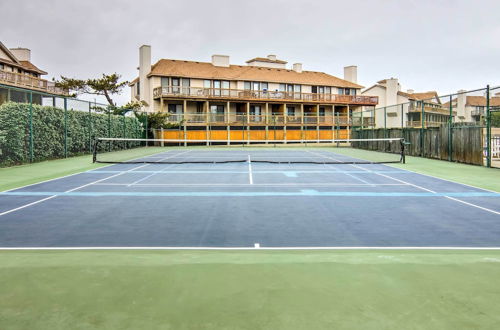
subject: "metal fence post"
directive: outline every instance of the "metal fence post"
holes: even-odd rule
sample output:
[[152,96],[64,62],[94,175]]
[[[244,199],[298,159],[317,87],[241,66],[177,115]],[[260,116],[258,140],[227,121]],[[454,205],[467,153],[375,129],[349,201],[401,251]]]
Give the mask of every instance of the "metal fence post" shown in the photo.
[[32,92],[30,90],[29,97],[29,161],[33,163],[34,156],[33,151],[34,147],[33,142],[33,105],[32,100],[33,100],[32,96]]
[[420,140],[420,154],[422,158],[424,155],[424,137],[425,131],[424,127],[425,123],[425,105],[424,100],[422,100],[421,109],[421,121]]
[[91,106],[91,102],[88,102],[88,117],[89,139],[89,152],[92,153],[92,123]]
[[68,133],[67,122],[67,99],[65,96],[64,101],[64,157],[67,158],[67,137]]
[[[452,122],[453,118],[452,109],[452,95],[450,95],[449,104],[449,111],[448,130],[448,159],[449,161],[453,161],[452,153],[453,151],[452,145],[453,141],[452,136]],[[458,93],[457,95],[457,103],[458,101]]]
[[487,145],[487,167],[491,167],[491,157],[492,159],[491,150],[491,120],[490,99],[490,87],[491,86],[487,85],[486,90],[486,127],[487,133],[486,131]]

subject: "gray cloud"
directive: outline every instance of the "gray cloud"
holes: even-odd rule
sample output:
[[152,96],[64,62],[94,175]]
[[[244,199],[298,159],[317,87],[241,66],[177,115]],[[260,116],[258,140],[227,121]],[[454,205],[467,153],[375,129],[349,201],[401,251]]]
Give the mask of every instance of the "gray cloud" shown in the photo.
[[[306,70],[315,70],[341,76],[343,66],[355,64],[359,66],[359,81],[366,86],[386,77],[398,77],[404,88],[410,88],[420,91],[435,89],[444,94],[463,88],[470,89],[499,83],[500,31],[500,1],[433,0],[405,1],[390,0],[352,1],[261,1],[232,1],[226,0],[204,1],[110,1],[18,0],[1,2],[0,40],[9,47],[24,46],[32,49],[32,62],[49,72],[48,78],[64,75],[84,78],[117,71],[130,81],[137,76],[138,48],[141,44],[151,44],[154,59],[169,58],[208,61],[214,53],[231,55],[231,63],[240,64],[250,58],[273,53],[290,62],[302,62]],[[129,99],[128,90],[118,99],[122,104]]]

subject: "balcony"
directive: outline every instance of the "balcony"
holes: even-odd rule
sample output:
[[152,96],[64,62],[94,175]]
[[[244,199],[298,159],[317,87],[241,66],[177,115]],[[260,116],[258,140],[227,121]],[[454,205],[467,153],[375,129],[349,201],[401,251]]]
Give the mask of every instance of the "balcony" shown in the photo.
[[199,99],[243,101],[253,101],[274,102],[278,101],[283,102],[300,102],[341,104],[350,105],[374,105],[378,104],[378,97],[372,96],[324,94],[275,91],[256,91],[248,90],[226,89],[169,86],[167,87],[158,87],[153,89],[153,96],[155,99],[162,98],[180,98]]
[[[448,123],[446,122],[439,122],[429,121],[425,121],[424,126],[425,127],[440,127],[441,125],[445,125]],[[406,127],[419,128],[423,127],[421,121],[407,121],[406,123]]]
[[16,73],[12,72],[0,71],[0,83],[13,86],[47,93],[54,94],[64,95],[68,95],[68,92],[60,88],[55,87],[54,83],[46,80],[24,74]]
[[239,113],[224,113],[226,114],[203,113],[197,114],[187,113],[185,114],[168,114],[167,122],[171,124],[176,124],[183,125],[183,124],[204,126],[208,124],[213,125],[226,125],[245,126],[249,125],[254,126],[263,126],[267,125],[272,126],[303,126],[311,125],[318,126],[350,126],[352,121],[348,116],[342,115],[310,116],[312,115],[298,116],[272,115],[250,115]]
[[[439,107],[424,105],[424,112],[427,113],[433,113],[438,114],[449,115],[449,108]],[[410,105],[408,112],[420,112],[423,110],[422,109],[421,105]],[[452,111],[453,116],[454,115],[458,114],[457,113],[456,110]]]

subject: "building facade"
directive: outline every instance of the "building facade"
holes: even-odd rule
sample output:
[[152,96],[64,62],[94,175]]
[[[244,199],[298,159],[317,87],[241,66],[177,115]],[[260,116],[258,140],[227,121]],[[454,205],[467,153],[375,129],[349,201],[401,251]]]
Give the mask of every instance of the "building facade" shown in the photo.
[[[486,115],[486,96],[472,95],[467,95],[465,90],[459,90],[456,97],[452,99],[451,103],[452,109],[456,109],[458,121],[463,122],[481,122]],[[495,110],[500,109],[500,93],[490,96],[490,108]],[[449,107],[449,102],[444,104],[445,107]]]
[[291,69],[286,68],[287,61],[280,60],[274,55],[254,58],[246,62],[246,65],[230,65],[229,56],[213,54],[211,62],[203,62],[163,59],[151,65],[151,46],[141,46],[140,51],[139,77],[130,83],[132,101],[144,101],[146,111],[169,113],[168,120],[173,126],[178,125],[180,131],[163,133],[165,138],[209,139],[222,141],[247,139],[252,140],[289,140],[346,138],[352,122],[352,113],[358,111],[364,106],[375,106],[378,102],[377,96],[359,95],[362,87],[357,84],[357,66],[344,67],[344,80],[322,72],[304,71],[300,63],[294,63]]
[[[360,95],[374,95],[378,97],[379,102],[374,113],[375,128],[418,127],[422,127],[422,116],[424,127],[435,127],[448,122],[449,118],[449,109],[443,105],[436,91],[430,91],[421,93],[417,93],[412,90],[407,90],[407,92],[403,92],[397,78],[392,78],[379,81],[374,85],[362,91]],[[453,117],[456,117],[457,112],[453,110]],[[371,113],[365,111],[365,117]]]
[[[40,69],[31,62],[31,50],[26,48],[8,48],[0,41],[0,84],[7,87],[2,88],[0,87],[0,104],[7,101],[24,102],[28,101],[26,92],[17,91],[9,88],[8,87],[13,87],[56,95],[67,95],[67,91],[55,87],[55,83],[41,78],[46,72]],[[41,104],[41,95],[35,95],[33,102]]]

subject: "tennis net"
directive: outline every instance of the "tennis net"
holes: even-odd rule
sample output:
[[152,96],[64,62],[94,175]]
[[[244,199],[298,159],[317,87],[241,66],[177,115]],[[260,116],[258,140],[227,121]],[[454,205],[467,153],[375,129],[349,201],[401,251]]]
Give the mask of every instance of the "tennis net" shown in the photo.
[[93,161],[99,163],[143,163],[160,164],[233,163],[244,162],[286,164],[362,164],[405,163],[405,145],[403,138],[367,139],[333,140],[317,140],[313,141],[295,140],[266,140],[260,141],[234,140],[230,141],[222,140],[147,139],[105,138],[95,139]]

